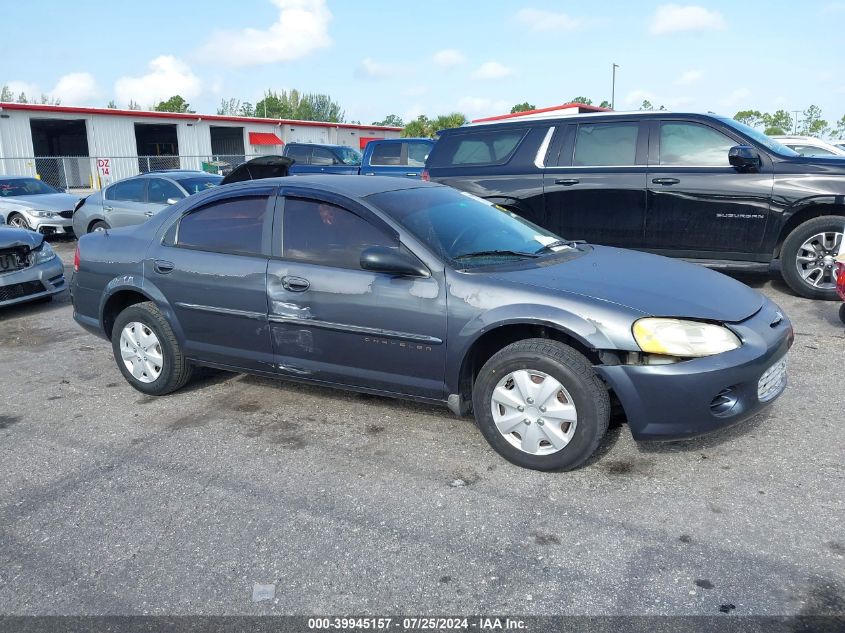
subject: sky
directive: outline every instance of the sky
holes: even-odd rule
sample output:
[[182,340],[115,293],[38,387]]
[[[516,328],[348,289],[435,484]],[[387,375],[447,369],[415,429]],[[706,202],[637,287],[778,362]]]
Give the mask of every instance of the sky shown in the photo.
[[197,113],[214,113],[224,97],[257,103],[266,89],[328,93],[344,108],[346,120],[371,123],[395,113],[407,121],[421,114],[433,116],[459,110],[471,118],[504,113],[518,102],[546,108],[584,95],[597,103],[611,99],[611,67],[617,63],[616,109],[637,109],[644,99],[673,110],[710,111],[730,115],[741,109],[802,111],[814,103],[831,124],[845,114],[845,47],[842,42],[845,1],[662,2],[609,0],[591,3],[559,0],[432,0],[409,2],[382,0],[149,0],[139,3],[74,0],[4,2],[3,34],[0,40],[0,81],[16,92],[60,98],[62,105],[105,106],[111,99],[124,108],[131,99],[146,107],[177,93],[186,98]]

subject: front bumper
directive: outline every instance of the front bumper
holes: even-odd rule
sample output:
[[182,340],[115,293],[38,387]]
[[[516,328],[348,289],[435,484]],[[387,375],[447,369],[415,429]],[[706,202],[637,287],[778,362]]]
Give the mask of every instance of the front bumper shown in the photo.
[[74,231],[72,225],[72,218],[64,218],[57,216],[50,218],[36,218],[28,215],[31,229],[45,235],[74,235]]
[[666,365],[636,365],[596,366],[596,370],[611,387],[623,406],[633,437],[638,440],[676,439],[704,434],[745,420],[757,413],[776,399],[786,386],[785,377],[761,401],[757,391],[761,388],[761,377],[771,388],[771,368],[781,361],[793,343],[794,333],[790,322],[771,301],[767,301],[759,312],[743,322],[729,326],[743,341],[742,348],[718,355]]
[[23,303],[62,292],[66,287],[66,282],[64,276],[64,267],[60,258],[56,257],[50,261],[13,272],[0,274],[0,307]]

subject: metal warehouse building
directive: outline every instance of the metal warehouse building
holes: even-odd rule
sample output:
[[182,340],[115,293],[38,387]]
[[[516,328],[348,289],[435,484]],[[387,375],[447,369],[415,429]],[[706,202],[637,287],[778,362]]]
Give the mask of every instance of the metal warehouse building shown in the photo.
[[156,169],[226,169],[254,156],[281,153],[286,142],[330,143],[362,148],[372,139],[398,137],[401,128],[246,117],[6,103],[0,103],[0,175],[34,175],[60,189],[95,189],[119,179]]

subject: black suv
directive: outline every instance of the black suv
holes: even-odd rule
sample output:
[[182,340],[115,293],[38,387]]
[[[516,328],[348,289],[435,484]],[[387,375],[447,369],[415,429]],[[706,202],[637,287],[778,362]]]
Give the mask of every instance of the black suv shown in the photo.
[[836,299],[834,261],[845,233],[845,159],[802,156],[755,130],[728,118],[711,115],[656,112],[636,112],[520,118],[445,130],[430,155],[423,176],[495,202],[566,238],[648,251],[717,266],[766,267],[780,260],[783,278],[796,293],[809,298]]

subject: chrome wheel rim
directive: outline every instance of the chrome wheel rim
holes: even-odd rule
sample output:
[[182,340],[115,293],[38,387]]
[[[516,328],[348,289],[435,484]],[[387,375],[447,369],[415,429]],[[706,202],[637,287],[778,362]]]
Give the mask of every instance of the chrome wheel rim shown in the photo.
[[123,362],[126,368],[137,381],[144,383],[152,383],[161,375],[163,360],[163,354],[160,342],[154,332],[147,326],[138,322],[130,322],[123,329],[120,336],[120,351]]
[[532,455],[550,455],[564,449],[573,438],[577,424],[577,411],[570,393],[559,381],[544,372],[528,369],[510,372],[497,383],[491,398],[491,408],[495,425],[503,437],[515,448]]
[[25,219],[21,215],[16,215],[9,221],[9,225],[13,227],[18,228],[28,229],[29,227]]
[[843,233],[834,231],[826,231],[814,235],[804,242],[798,250],[796,261],[796,267],[803,281],[813,288],[822,289],[834,289],[836,284],[836,270],[835,261],[843,241]]

